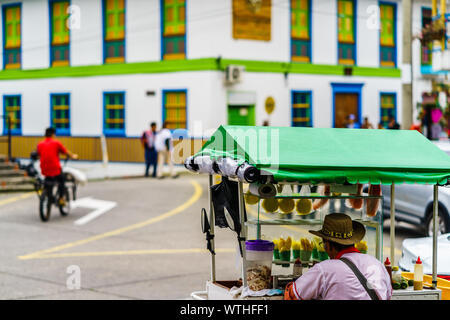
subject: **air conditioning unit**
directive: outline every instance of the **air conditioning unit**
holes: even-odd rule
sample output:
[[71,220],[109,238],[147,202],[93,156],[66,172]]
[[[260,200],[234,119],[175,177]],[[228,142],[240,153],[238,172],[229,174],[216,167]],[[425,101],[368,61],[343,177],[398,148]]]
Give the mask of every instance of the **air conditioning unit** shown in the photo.
[[244,66],[233,65],[229,65],[226,67],[225,74],[225,81],[227,84],[231,84],[241,82],[243,78],[243,74],[245,70]]

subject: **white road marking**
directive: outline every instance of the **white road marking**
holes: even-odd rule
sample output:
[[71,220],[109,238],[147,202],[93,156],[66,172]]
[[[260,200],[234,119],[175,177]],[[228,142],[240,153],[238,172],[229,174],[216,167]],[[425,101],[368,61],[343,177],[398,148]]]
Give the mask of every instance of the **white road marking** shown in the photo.
[[75,225],[83,225],[89,222],[117,206],[117,202],[110,201],[100,200],[89,197],[85,198],[81,198],[71,203],[71,209],[78,207],[83,207],[87,208],[96,209],[85,216],[79,219],[74,222]]

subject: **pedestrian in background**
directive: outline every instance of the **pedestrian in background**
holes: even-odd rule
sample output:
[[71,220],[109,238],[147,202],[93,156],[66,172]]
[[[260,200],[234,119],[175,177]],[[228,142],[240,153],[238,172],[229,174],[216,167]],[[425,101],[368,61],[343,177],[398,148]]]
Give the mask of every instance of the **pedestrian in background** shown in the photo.
[[364,117],[364,120],[362,125],[361,128],[366,129],[374,129],[373,125],[369,122],[368,117]]
[[383,123],[381,120],[378,124],[378,129],[385,129],[383,125]]
[[167,128],[167,124],[166,120],[163,124],[162,129],[157,133],[155,143],[156,150],[158,153],[158,162],[157,177],[160,179],[164,178],[162,171],[166,162],[169,167],[169,176],[177,179],[178,175],[174,174],[174,167],[172,158],[173,144],[173,140],[171,131]]
[[397,130],[401,128],[400,127],[399,123],[396,122],[395,117],[391,116],[390,115],[389,120],[388,129],[393,129]]
[[347,122],[346,127],[349,128],[359,129],[360,128],[360,124],[355,121],[355,115],[353,114],[349,114],[347,118]]
[[155,141],[157,133],[157,127],[155,122],[150,123],[150,130],[145,130],[141,138],[141,141],[144,148],[145,156],[146,169],[145,170],[145,177],[149,177],[149,170],[150,166],[153,166],[153,172],[152,177],[156,177],[157,169],[157,152],[155,146]]

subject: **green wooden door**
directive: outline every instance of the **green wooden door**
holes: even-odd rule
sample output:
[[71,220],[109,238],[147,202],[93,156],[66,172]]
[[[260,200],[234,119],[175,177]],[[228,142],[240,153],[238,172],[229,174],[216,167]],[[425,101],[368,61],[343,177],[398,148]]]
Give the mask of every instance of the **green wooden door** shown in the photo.
[[243,125],[254,126],[255,124],[255,112],[254,105],[237,105],[239,106],[233,105],[229,105],[228,108],[228,124],[231,125]]

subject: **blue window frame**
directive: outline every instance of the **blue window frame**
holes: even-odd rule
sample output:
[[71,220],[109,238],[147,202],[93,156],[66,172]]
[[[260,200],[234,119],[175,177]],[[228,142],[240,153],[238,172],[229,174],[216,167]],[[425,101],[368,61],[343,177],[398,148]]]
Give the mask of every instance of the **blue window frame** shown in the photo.
[[380,14],[380,65],[383,67],[397,67],[397,5],[393,3],[381,1],[379,2]]
[[11,120],[11,135],[22,135],[22,112],[21,99],[21,95],[3,95],[3,115],[5,116],[3,122],[3,134],[6,135],[8,134],[8,114]]
[[312,91],[292,91],[292,127],[313,127],[312,104]]
[[50,97],[51,110],[50,117],[50,122],[52,127],[55,128],[57,135],[66,136],[70,136],[70,128],[71,130],[70,121],[70,95],[67,93],[60,93],[56,94],[51,94]]
[[290,9],[291,21],[290,19],[291,61],[297,62],[311,63],[312,42],[311,41],[312,11],[312,0],[290,0]]
[[22,7],[21,3],[2,4],[2,24],[3,30],[2,34],[3,38],[3,69],[21,69],[22,51]]
[[49,0],[49,21],[50,29],[49,27],[50,37],[50,66],[56,67],[57,66],[68,66],[70,63],[70,30],[68,26],[70,0]]
[[397,94],[394,92],[380,92],[380,122],[382,123],[383,127],[387,128],[389,121],[389,119],[392,115],[397,121]]
[[107,136],[115,136],[122,137],[126,135],[125,132],[125,92],[104,92],[103,99],[104,108],[103,119],[103,133]]
[[110,64],[119,63],[125,63],[126,47],[126,0],[102,0],[103,10],[103,55],[104,63]]
[[357,1],[353,0],[337,0],[337,15],[338,59],[338,64],[345,65],[357,65],[357,14],[356,16],[357,8]]
[[363,83],[331,83],[332,89],[333,105],[332,120],[332,124],[333,128],[336,127],[335,118],[336,110],[336,94],[357,94],[357,118],[355,119],[360,125],[362,122],[361,111],[362,91]]
[[177,90],[163,90],[162,101],[162,120],[163,122],[167,121],[167,128],[172,130],[181,129],[188,129],[187,116],[187,100],[188,102],[187,93],[187,89],[179,89]]

